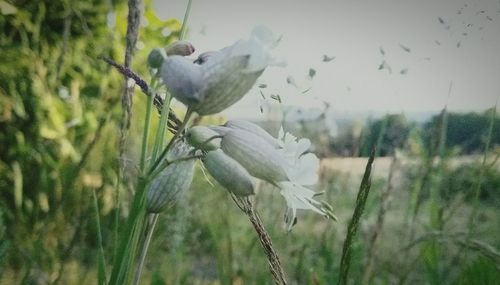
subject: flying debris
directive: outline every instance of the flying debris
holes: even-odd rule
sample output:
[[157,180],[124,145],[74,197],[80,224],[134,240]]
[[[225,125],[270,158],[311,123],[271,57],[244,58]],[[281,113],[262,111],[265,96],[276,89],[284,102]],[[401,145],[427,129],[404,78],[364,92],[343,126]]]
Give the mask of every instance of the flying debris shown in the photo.
[[486,16],[486,19],[490,21],[494,21],[493,20],[490,16]]
[[303,94],[308,93],[306,92],[310,91],[311,87],[308,88],[301,92]]
[[469,34],[467,32],[463,32],[462,34],[463,36],[467,36]]
[[438,19],[440,23],[441,24],[445,24],[445,21],[440,17],[438,17]]
[[486,12],[483,10],[479,11],[476,13],[476,15],[483,14]]
[[263,92],[262,91],[261,89],[260,92],[260,93],[263,99],[265,100],[266,98]]
[[430,57],[427,57],[423,58],[423,60],[429,61],[432,59]]
[[276,94],[271,94],[270,97],[275,100],[279,102],[281,105],[282,101],[280,95]]
[[406,52],[410,53],[411,51],[412,50],[408,47],[401,44],[398,45]]
[[309,74],[308,74],[311,79],[316,75],[316,70],[312,68],[309,69]]
[[390,75],[392,72],[392,68],[387,63],[384,59],[383,62],[379,65],[378,70],[380,70],[387,69]]
[[461,44],[460,40],[459,42],[458,40],[456,47],[459,48],[460,48]]
[[408,69],[406,68],[405,68],[401,70],[400,73],[402,75],[406,75],[408,73]]
[[322,61],[325,62],[329,62],[335,59],[335,56],[331,56],[331,57],[327,55],[323,55],[323,57]]
[[468,26],[466,27],[470,27],[474,24],[470,23],[466,25]]
[[259,84],[258,87],[264,89],[262,88],[267,88],[267,84]]
[[296,87],[297,87],[297,85],[294,78],[290,75],[288,76],[287,76],[286,80],[288,84],[292,85]]
[[385,57],[385,51],[382,46],[381,48],[380,46],[379,50],[383,57],[384,55]]
[[263,113],[264,113],[263,110],[262,104],[260,107],[260,112]]
[[441,45],[441,42],[437,40],[435,40],[435,42],[437,45]]

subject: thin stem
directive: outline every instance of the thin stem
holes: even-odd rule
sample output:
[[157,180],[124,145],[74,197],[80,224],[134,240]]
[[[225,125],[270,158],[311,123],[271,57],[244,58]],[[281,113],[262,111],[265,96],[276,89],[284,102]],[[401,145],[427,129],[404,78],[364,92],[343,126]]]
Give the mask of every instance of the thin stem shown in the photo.
[[169,112],[169,108],[171,97],[170,93],[167,93],[164,104],[162,108],[161,114],[160,121],[156,134],[155,142],[151,159],[153,162],[156,161],[157,156],[159,151],[163,148],[163,143],[165,139],[165,132],[168,119]]
[[[473,236],[475,231],[476,219],[477,213],[479,209],[479,198],[481,190],[482,182],[485,173],[487,161],[487,157],[489,152],[490,145],[492,138],[493,129],[496,115],[497,103],[492,112],[489,125],[482,162],[480,169],[479,175],[477,179],[474,191],[474,196],[472,212],[469,218],[469,230],[466,239],[465,243],[468,244]],[[468,251],[469,250],[465,250],[464,254],[466,259]]]
[[179,37],[181,40],[185,38],[185,34],[187,29],[187,23],[189,16],[191,8],[192,0],[189,0],[188,3],[185,13],[181,29],[180,33],[180,37]]
[[166,163],[160,167],[159,167],[154,171],[150,174],[149,173],[148,179],[152,180],[153,179],[161,172],[167,167],[172,164],[188,160],[195,159],[200,159],[204,157],[204,155],[191,155],[193,156],[188,156],[177,159],[170,161],[166,161]]
[[340,274],[338,282],[339,285],[343,285],[347,284],[350,265],[351,263],[352,249],[352,245],[356,236],[357,232],[364,209],[369,192],[371,187],[371,179],[372,165],[375,158],[376,149],[372,149],[363,177],[359,190],[356,201],[356,206],[349,224],[348,227],[346,238],[344,242],[340,266]]
[[150,129],[151,119],[151,112],[153,104],[153,97],[155,96],[148,96],[148,101],[145,118],[143,133],[142,145],[140,163],[140,168],[141,172],[144,172],[145,168],[145,163],[147,155],[147,147]]
[[156,213],[154,214],[150,214],[150,217],[147,229],[146,230],[146,237],[142,245],[141,252],[139,259],[139,261],[136,267],[136,273],[134,278],[133,285],[138,285],[140,280],[140,278],[145,260],[148,248],[151,241],[152,235],[154,231],[154,230],[159,216],[160,215]]
[[[107,57],[103,56],[97,57],[113,67],[124,76],[133,80],[139,86],[141,90],[145,95],[149,96],[154,95],[154,104],[157,109],[160,114],[164,104],[164,99],[158,94],[153,94],[150,92],[150,88],[148,84],[138,75],[129,68],[117,63],[113,60]],[[168,125],[170,129],[176,130],[178,125],[181,123],[180,119],[176,116],[172,109],[169,109],[169,115],[168,119],[169,119]]]
[[105,262],[103,246],[102,240],[102,236],[100,220],[99,210],[97,198],[95,189],[94,188],[92,192],[93,196],[96,221],[97,232],[98,246],[98,284],[105,284],[106,282],[106,277]]
[[272,241],[261,220],[260,217],[253,207],[251,202],[248,197],[239,197],[233,194],[231,194],[232,199],[240,209],[240,210],[246,214],[255,230],[257,233],[260,242],[264,250],[269,263],[269,268],[271,272],[275,284],[280,285],[286,285],[287,283],[284,271],[281,265],[279,257],[272,244]]
[[169,150],[172,146],[174,142],[178,139],[180,135],[183,131],[187,124],[193,112],[190,108],[188,108],[185,116],[183,121],[174,135],[160,155],[156,160],[152,167],[150,169],[148,175],[151,175],[159,165],[165,158]]

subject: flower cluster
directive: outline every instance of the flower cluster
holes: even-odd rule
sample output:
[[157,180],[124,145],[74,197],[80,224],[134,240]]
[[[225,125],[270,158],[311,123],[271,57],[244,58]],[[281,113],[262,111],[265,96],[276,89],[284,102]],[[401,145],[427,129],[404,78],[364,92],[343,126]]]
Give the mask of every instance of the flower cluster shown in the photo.
[[254,194],[255,180],[260,179],[268,182],[280,189],[281,195],[285,198],[287,205],[285,222],[289,231],[296,221],[296,214],[298,209],[311,210],[321,215],[328,216],[326,211],[320,202],[314,200],[315,192],[307,187],[314,185],[317,181],[317,172],[319,165],[319,159],[312,153],[307,152],[310,146],[310,142],[307,138],[298,140],[294,136],[281,130],[278,140],[257,125],[246,121],[231,120],[222,126],[197,126],[189,129],[186,134],[187,140],[190,144],[206,153],[202,161],[207,170],[224,188],[238,196],[246,196]]
[[[185,135],[185,141],[194,149],[203,152],[202,161],[209,174],[224,187],[237,196],[247,196],[255,193],[256,179],[264,180],[277,187],[286,201],[287,207],[285,222],[289,231],[296,221],[297,209],[308,209],[325,216],[329,216],[329,208],[324,209],[324,204],[314,200],[315,192],[307,187],[316,184],[319,159],[312,153],[307,153],[311,142],[307,139],[298,139],[292,135],[281,130],[277,139],[255,124],[246,121],[232,120],[221,126],[195,126],[188,129]],[[189,42],[181,41],[164,48],[153,50],[148,58],[149,66],[156,70],[172,96],[200,115],[208,115],[220,112],[238,101],[248,92],[269,65],[283,65],[271,56],[270,52],[279,41],[270,31],[262,27],[257,27],[252,33],[249,39],[239,41],[218,51],[201,53],[195,60],[186,57],[194,53],[194,48]],[[192,179],[193,160],[188,160],[181,163],[169,165],[151,184],[148,199],[148,204],[151,211],[160,211],[170,203],[163,201],[177,193],[188,188]],[[186,156],[187,152],[179,151]]]

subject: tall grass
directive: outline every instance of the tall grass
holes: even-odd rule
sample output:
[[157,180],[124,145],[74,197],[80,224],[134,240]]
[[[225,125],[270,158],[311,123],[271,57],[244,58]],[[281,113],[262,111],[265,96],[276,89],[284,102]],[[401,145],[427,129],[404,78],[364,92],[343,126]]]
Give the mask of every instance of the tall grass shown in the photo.
[[348,280],[349,271],[351,263],[352,255],[352,249],[353,243],[357,233],[358,228],[360,223],[361,217],[363,213],[370,189],[371,185],[371,177],[372,165],[374,161],[375,157],[376,150],[373,149],[369,158],[358,193],[356,201],[356,205],[351,219],[349,223],[346,237],[344,243],[341,258],[340,264],[338,284],[343,285],[347,284]]

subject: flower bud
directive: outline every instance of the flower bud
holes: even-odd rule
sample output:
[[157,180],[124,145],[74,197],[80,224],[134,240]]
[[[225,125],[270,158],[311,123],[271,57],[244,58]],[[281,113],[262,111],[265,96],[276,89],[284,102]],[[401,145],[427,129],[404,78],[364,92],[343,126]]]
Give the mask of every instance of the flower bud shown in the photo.
[[202,160],[205,167],[212,177],[220,183],[224,188],[238,196],[246,196],[254,194],[255,183],[253,179],[245,168],[232,158],[226,155],[221,149],[208,152]]
[[[158,213],[174,205],[180,195],[189,189],[193,178],[195,159],[191,159],[172,163],[168,166],[150,182],[147,195],[147,211],[151,213]],[[168,161],[172,161],[187,156],[191,148],[185,144],[179,144],[174,147],[168,157]]]
[[160,68],[162,65],[166,57],[166,54],[164,49],[160,48],[154,48],[149,54],[147,59],[148,65],[152,68]]
[[[217,113],[227,108],[237,102],[249,91],[268,65],[274,65],[274,61],[268,52],[273,46],[267,43],[267,37],[257,35],[263,34],[261,30],[254,32],[250,39],[237,42],[216,52],[204,53],[194,62],[178,55],[185,55],[185,52],[172,52],[176,44],[182,46],[179,41],[167,49],[168,57],[162,66],[161,75],[165,84],[174,97],[189,107],[200,115],[208,115]],[[190,53],[191,49],[187,48]]]
[[270,144],[275,148],[281,148],[279,141],[259,126],[253,123],[247,121],[241,120],[229,120],[223,125],[226,127],[233,129],[238,129],[247,131],[252,133],[260,137]]
[[253,176],[267,181],[274,184],[281,181],[289,181],[288,177],[286,173],[287,163],[283,156],[271,145],[262,138],[246,131],[240,130],[231,130],[224,136],[221,142],[221,148],[225,153],[238,162]]
[[165,48],[166,52],[168,56],[176,55],[185,56],[191,55],[195,50],[194,46],[190,43],[186,41],[181,40],[173,43]]
[[186,139],[189,144],[194,147],[201,150],[208,151],[215,150],[220,148],[220,144],[221,138],[214,138],[219,136],[219,134],[207,127],[203,126],[195,126],[188,129],[186,133]]
[[199,93],[203,86],[203,75],[200,66],[193,64],[190,59],[177,55],[166,57],[166,59],[161,68],[161,74],[163,82],[166,84],[169,91],[176,99],[188,106],[201,102],[201,94]]
[[231,56],[227,51],[226,53],[220,52],[204,64],[199,66],[202,70],[204,82],[203,89],[200,91],[202,100],[190,107],[200,115],[208,115],[217,113],[229,107],[241,99],[252,87],[264,70],[250,73],[245,73],[244,71],[248,63],[249,55],[235,56]]

